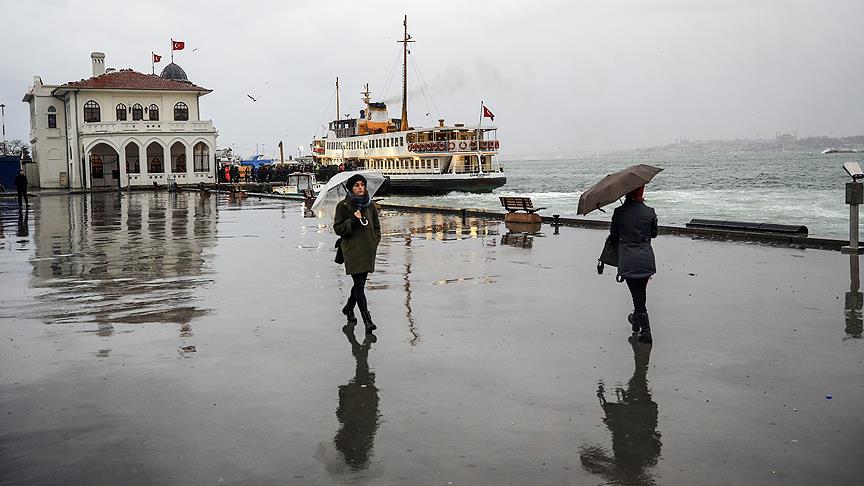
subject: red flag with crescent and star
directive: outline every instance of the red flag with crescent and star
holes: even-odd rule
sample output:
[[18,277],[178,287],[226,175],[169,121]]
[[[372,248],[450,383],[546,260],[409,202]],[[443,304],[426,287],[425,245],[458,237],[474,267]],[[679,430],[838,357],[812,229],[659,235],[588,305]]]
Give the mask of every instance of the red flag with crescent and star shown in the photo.
[[162,56],[154,53],[152,53],[153,57],[153,62],[156,63],[160,62]]
[[185,42],[181,41],[177,41],[172,39],[172,51],[183,50],[185,47]]
[[494,114],[485,106],[483,106],[483,117],[489,117],[494,123]]

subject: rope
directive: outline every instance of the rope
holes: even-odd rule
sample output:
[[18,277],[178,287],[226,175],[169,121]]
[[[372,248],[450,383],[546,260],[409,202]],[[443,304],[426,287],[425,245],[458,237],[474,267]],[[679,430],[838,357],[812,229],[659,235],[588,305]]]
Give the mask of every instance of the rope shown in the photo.
[[396,69],[399,63],[399,59],[402,53],[402,49],[400,47],[397,52],[397,55],[391,67],[391,69],[386,81],[384,84],[384,88],[381,94],[380,99],[384,100],[388,98],[389,93],[389,89]]
[[429,94],[429,97],[432,102],[432,104],[439,119],[441,118],[440,110],[439,110],[430,90],[428,88],[428,83],[425,82],[425,79],[419,69],[416,62],[412,56],[412,63],[414,66],[416,72],[421,81],[421,86],[426,86],[426,89]]
[[[317,126],[322,126],[323,122],[333,103],[336,93],[334,89],[331,94],[330,100]],[[316,130],[312,138],[315,139],[320,131],[316,126]],[[323,137],[323,132],[322,135]]]

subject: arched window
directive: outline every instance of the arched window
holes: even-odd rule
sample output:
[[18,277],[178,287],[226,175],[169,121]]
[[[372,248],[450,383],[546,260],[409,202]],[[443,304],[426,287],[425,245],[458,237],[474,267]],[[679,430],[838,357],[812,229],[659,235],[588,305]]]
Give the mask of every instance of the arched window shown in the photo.
[[117,121],[126,121],[127,119],[127,108],[125,104],[120,103],[116,107],[116,117]]
[[151,104],[148,108],[148,116],[150,121],[158,121],[159,119],[159,109],[157,105],[153,104]]
[[125,154],[127,169],[127,173],[140,173],[140,151],[139,147],[136,143],[132,142],[126,146],[125,150]]
[[56,119],[56,108],[53,106],[49,106],[47,110],[48,112],[47,118],[48,128],[57,128]]
[[184,102],[177,102],[174,107],[174,121],[188,121],[189,118],[188,107]]
[[148,167],[148,172],[152,174],[155,173],[163,173],[164,171],[163,165],[164,155],[164,150],[162,146],[156,142],[153,142],[147,147],[146,152]]
[[209,148],[204,142],[199,142],[193,147],[194,171],[197,172],[209,172]]
[[172,145],[170,150],[171,160],[171,171],[174,173],[186,173],[186,147],[181,142],[177,142]]
[[88,100],[84,105],[84,122],[100,122],[101,118],[100,113],[100,109],[99,104],[92,100]]
[[143,106],[137,103],[132,106],[132,117],[133,121],[138,121],[143,120]]

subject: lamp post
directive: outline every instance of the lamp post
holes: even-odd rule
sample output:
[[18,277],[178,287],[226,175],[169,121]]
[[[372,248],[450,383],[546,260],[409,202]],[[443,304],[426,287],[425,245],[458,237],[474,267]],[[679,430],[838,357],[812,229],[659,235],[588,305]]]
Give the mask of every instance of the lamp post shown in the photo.
[[858,162],[847,162],[843,164],[844,171],[852,178],[852,182],[846,183],[846,202],[850,207],[850,245],[841,248],[841,253],[852,254],[861,254],[863,249],[859,245],[859,205],[864,203],[864,184],[860,181],[864,178],[864,174]]
[[5,130],[5,104],[0,104],[0,120],[2,120],[2,134],[3,154],[7,156],[7,150]]

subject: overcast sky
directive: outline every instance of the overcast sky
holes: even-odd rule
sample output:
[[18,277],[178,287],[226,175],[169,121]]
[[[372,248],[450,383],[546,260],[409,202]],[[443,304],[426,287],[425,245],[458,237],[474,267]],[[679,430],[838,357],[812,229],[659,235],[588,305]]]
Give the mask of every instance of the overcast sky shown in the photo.
[[[340,76],[342,113],[358,115],[362,84],[368,82],[375,99],[397,99],[400,87],[398,71],[384,90],[398,53],[403,14],[408,14],[413,59],[435,103],[423,97],[412,64],[409,115],[412,126],[432,126],[440,113],[449,122],[477,123],[481,99],[495,112],[503,157],[521,157],[535,153],[600,151],[670,143],[679,137],[704,138],[772,137],[776,131],[839,136],[864,134],[864,0],[799,1],[795,0],[447,1],[320,1],[308,2],[44,1],[0,0],[4,20],[0,101],[6,104],[6,138],[27,138],[29,111],[21,99],[35,74],[51,85],[91,76],[90,51],[106,52],[106,66],[150,72],[150,50],[170,58],[169,39],[185,40],[187,48],[174,56],[193,82],[215,91],[202,99],[202,117],[212,119],[219,132],[219,146],[235,144],[242,153],[254,153],[257,143],[271,154],[281,139],[287,147],[308,146],[317,129],[335,116],[335,106],[329,110],[335,76]],[[391,116],[400,116],[399,101],[389,103]]]

